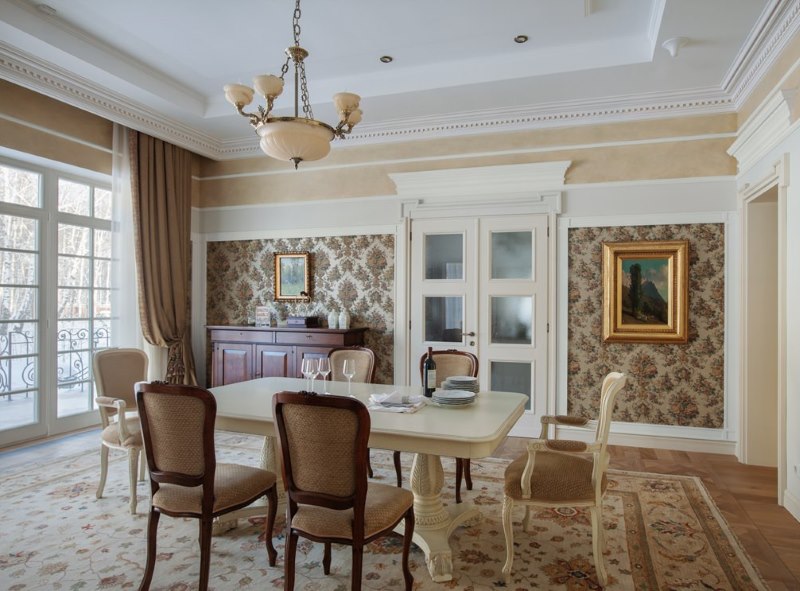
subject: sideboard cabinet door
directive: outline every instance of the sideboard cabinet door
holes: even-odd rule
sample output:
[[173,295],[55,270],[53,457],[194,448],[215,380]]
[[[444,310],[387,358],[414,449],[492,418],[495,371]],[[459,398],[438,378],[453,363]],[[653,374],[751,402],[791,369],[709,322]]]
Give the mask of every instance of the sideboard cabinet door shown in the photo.
[[269,377],[295,377],[293,374],[295,363],[295,355],[294,348],[289,346],[260,345],[256,345],[256,358],[254,378]]
[[228,343],[218,343],[214,345],[212,371],[212,385],[225,385],[253,379],[253,362],[252,358],[253,346],[248,344]]

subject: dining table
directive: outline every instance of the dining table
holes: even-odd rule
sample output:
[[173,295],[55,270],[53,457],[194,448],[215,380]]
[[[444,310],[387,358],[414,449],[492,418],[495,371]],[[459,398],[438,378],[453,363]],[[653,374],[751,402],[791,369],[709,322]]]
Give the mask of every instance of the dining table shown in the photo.
[[[441,456],[476,459],[490,456],[502,442],[524,411],[527,397],[519,393],[485,391],[479,393],[472,404],[457,406],[438,405],[425,398],[428,403],[412,413],[396,411],[396,406],[370,410],[370,448],[396,450],[415,454],[409,477],[410,488],[414,496],[415,527],[413,542],[424,551],[427,567],[433,580],[439,582],[452,581],[454,565],[449,537],[458,526],[479,522],[480,510],[469,502],[444,504],[442,494],[444,478]],[[276,392],[309,390],[310,385],[305,378],[268,377],[211,388],[217,403],[216,429],[264,436],[260,465],[280,475],[277,429],[273,417],[272,397]],[[350,396],[357,398],[369,406],[370,396],[396,392],[403,396],[419,396],[422,388],[413,386],[317,381],[314,388],[317,393]],[[245,509],[252,514],[263,513],[263,507]]]

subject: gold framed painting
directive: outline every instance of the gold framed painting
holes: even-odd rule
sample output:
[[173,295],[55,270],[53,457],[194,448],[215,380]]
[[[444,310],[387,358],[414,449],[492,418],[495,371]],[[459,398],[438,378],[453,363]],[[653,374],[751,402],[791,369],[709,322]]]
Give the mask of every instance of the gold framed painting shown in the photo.
[[688,342],[688,267],[689,245],[687,240],[673,241],[647,241],[603,243],[603,339],[607,342],[684,343]]
[[306,301],[310,300],[310,256],[308,252],[283,252],[274,254],[275,282],[274,300],[287,302]]

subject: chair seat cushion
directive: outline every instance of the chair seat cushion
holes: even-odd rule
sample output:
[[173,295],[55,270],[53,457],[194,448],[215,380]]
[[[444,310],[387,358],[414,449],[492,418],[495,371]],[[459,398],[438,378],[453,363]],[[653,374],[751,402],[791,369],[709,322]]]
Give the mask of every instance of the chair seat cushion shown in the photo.
[[[214,489],[215,499],[213,510],[215,513],[219,512],[251,499],[255,500],[275,484],[277,478],[274,473],[258,468],[236,464],[227,464],[221,463],[216,466]],[[202,486],[187,487],[171,484],[161,484],[158,491],[153,495],[152,502],[153,506],[170,512],[200,514],[202,509]]]
[[[413,493],[405,489],[378,483],[369,483],[365,508],[365,539],[387,529],[399,521],[413,504]],[[353,536],[352,524],[353,510],[335,510],[317,506],[300,505],[292,520],[292,527],[298,531],[323,538],[336,538],[344,540],[352,540]]]
[[[568,454],[555,452],[540,451],[535,454],[534,470],[531,479],[531,499],[556,503],[581,502],[594,502],[595,494],[591,481],[593,463],[591,455]],[[521,480],[528,458],[527,452],[513,461],[506,469],[504,490],[506,495],[516,500],[522,500]],[[605,492],[607,485],[607,477],[603,474],[600,489]]]
[[101,436],[103,443],[110,447],[127,449],[133,447],[143,447],[142,435],[138,421],[128,421],[127,425],[128,429],[128,438],[124,441],[120,443],[119,429],[119,425],[115,422],[103,429]]

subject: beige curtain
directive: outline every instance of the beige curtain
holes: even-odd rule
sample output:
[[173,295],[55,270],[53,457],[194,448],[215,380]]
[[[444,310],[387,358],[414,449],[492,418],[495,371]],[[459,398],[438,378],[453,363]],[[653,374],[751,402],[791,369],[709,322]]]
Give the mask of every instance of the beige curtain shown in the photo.
[[152,345],[169,348],[165,379],[169,382],[197,385],[190,335],[190,272],[191,168],[192,156],[190,152],[133,130],[129,130],[133,211],[139,308],[143,335]]

